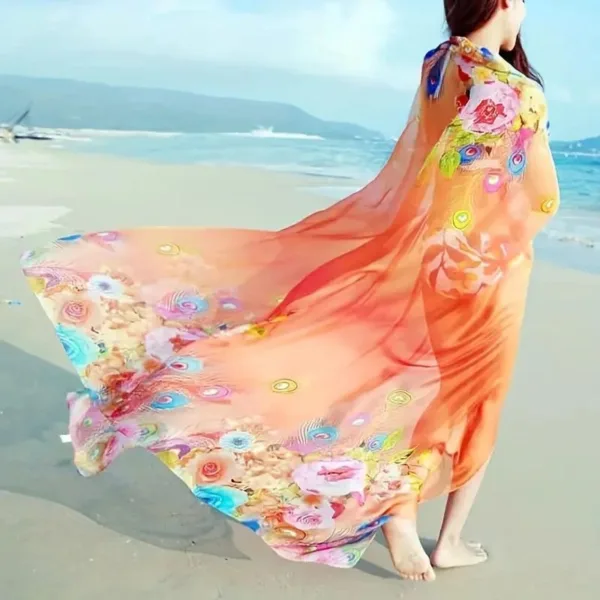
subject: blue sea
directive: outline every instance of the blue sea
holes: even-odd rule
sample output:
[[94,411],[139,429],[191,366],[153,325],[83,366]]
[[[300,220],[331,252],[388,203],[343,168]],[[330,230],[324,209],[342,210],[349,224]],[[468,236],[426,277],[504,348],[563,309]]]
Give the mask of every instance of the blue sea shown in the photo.
[[[112,132],[80,132],[59,142],[63,148],[80,152],[93,152],[155,161],[164,163],[241,165],[309,176],[323,181],[323,186],[312,186],[310,190],[334,199],[340,199],[351,193],[374,177],[390,155],[395,140],[331,140],[299,134],[275,133],[269,130],[258,130],[254,132],[233,134],[175,134]],[[600,273],[600,155],[569,154],[555,153],[555,159],[558,169],[562,198],[561,210],[536,242],[538,256],[559,264]]]

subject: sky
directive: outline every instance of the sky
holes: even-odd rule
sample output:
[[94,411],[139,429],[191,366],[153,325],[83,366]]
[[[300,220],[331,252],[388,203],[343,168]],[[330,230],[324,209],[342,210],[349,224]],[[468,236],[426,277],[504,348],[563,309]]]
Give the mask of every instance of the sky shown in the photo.
[[[396,136],[401,128],[417,84],[423,54],[445,38],[442,0],[0,0],[2,27],[0,73],[73,78],[122,85],[160,87],[212,94],[291,102],[320,117],[357,122]],[[528,15],[523,34],[531,60],[545,77],[555,139],[573,139],[600,134],[600,77],[600,53],[596,51],[594,23],[599,23],[600,7],[598,0],[527,0]]]

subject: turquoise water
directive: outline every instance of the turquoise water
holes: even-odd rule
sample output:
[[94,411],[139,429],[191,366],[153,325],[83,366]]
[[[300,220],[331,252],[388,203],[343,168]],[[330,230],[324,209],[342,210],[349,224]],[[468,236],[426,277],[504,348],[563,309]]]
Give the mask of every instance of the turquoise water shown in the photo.
[[[316,188],[318,192],[335,199],[344,197],[372,178],[386,161],[395,143],[391,140],[329,140],[261,131],[245,134],[94,134],[82,141],[64,142],[71,150],[95,152],[166,162],[192,164],[222,164],[251,166],[318,177],[327,178],[328,185]],[[537,241],[539,254],[557,263],[600,272],[600,156],[555,154],[555,158],[559,175],[562,197],[561,210]]]

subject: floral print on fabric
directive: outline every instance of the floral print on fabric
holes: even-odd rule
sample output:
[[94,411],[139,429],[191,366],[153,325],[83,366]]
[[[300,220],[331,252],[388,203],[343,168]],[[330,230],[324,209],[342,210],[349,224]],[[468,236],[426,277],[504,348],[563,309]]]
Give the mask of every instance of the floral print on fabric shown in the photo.
[[475,294],[485,286],[491,286],[499,281],[508,266],[506,244],[505,240],[492,240],[491,236],[479,232],[473,233],[467,236],[457,228],[440,230],[436,236],[429,239],[427,251],[424,258],[425,272],[430,285],[441,293],[459,298],[464,295]]
[[[107,419],[100,408],[99,399],[87,389],[67,397],[71,414],[70,433],[76,450],[75,462],[82,475],[93,475],[104,469],[126,448],[141,446],[152,452],[188,485],[198,499],[258,533],[281,555],[291,559],[350,567],[356,564],[378,527],[385,522],[385,517],[372,518],[379,503],[403,496],[417,495],[433,465],[427,465],[426,453],[402,449],[402,432],[382,437],[381,442],[366,441],[357,449],[349,453],[342,447],[304,454],[272,443],[273,434],[257,418],[238,423],[235,429],[231,421],[221,424],[221,430],[197,432],[179,438],[172,436],[170,422],[158,413],[148,412],[134,418]],[[185,408],[179,406],[173,408],[173,415]]]
[[[448,206],[446,222],[433,228],[426,241],[424,273],[429,284],[441,294],[455,297],[474,294],[497,283],[519,257],[518,230],[526,219],[529,209],[511,206],[507,198],[526,176],[529,149],[535,137],[546,136],[547,124],[546,104],[539,86],[516,71],[507,63],[483,48],[477,48],[467,40],[458,38],[442,52],[455,55],[452,65],[464,87],[456,99],[457,114],[431,152],[426,167],[437,161],[440,174],[446,181],[444,199]],[[501,221],[497,216],[492,221],[504,223],[504,230],[491,230],[492,213],[505,212]],[[479,222],[485,223],[486,230],[479,230]],[[421,176],[426,180],[428,170]],[[520,200],[513,198],[513,204]]]
[[[494,448],[500,402],[512,368],[528,271],[528,250],[535,234],[559,206],[545,131],[545,104],[539,88],[492,54],[458,38],[427,54],[415,110],[388,164],[370,185],[335,205],[279,232],[198,228],[145,228],[67,236],[22,258],[24,274],[54,326],[60,344],[82,380],[83,390],[68,395],[69,425],[77,469],[85,476],[98,474],[127,449],[139,446],[150,452],[186,484],[197,499],[253,531],[284,558],[345,568],[354,566],[387,520],[422,501],[459,488],[478,472]],[[522,277],[511,281],[511,269]]]
[[509,85],[498,81],[487,81],[471,88],[468,100],[460,112],[459,117],[465,131],[469,131],[478,134],[502,134],[514,121],[518,114],[520,107],[519,97],[517,91]]

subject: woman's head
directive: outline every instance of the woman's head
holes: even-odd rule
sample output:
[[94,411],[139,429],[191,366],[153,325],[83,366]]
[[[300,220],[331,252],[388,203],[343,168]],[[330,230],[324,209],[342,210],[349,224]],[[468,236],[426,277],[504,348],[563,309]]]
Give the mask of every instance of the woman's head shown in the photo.
[[444,0],[446,19],[451,36],[467,37],[486,27],[493,28],[500,41],[501,55],[518,70],[541,84],[542,80],[539,74],[531,67],[522,44],[520,32],[526,15],[525,0]]

